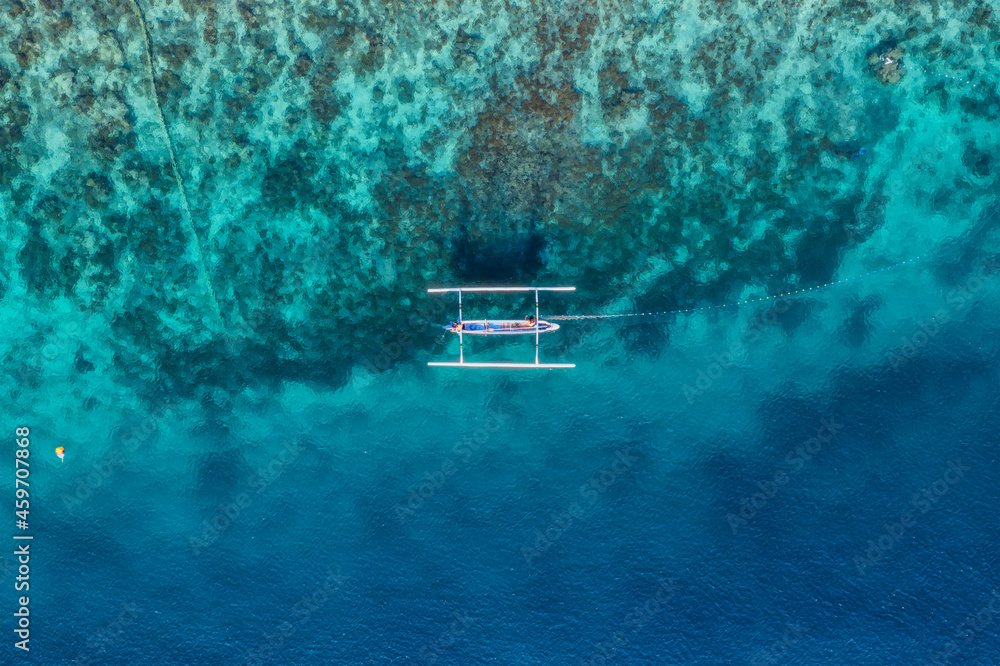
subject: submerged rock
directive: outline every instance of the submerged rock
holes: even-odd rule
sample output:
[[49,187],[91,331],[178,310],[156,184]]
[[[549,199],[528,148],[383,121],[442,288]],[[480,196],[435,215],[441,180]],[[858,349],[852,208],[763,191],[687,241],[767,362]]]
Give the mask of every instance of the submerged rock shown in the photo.
[[904,72],[904,64],[901,59],[903,54],[902,50],[893,42],[883,42],[870,51],[867,60],[870,72],[884,85],[895,84],[899,82]]

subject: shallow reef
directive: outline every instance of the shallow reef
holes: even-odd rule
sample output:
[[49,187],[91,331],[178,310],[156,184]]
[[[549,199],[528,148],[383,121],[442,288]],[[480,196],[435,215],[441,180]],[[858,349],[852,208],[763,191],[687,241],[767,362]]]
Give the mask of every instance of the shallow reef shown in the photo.
[[[398,330],[429,284],[488,281],[575,283],[582,289],[572,308],[594,312],[622,293],[646,308],[679,308],[831,280],[846,252],[864,248],[872,263],[904,260],[928,238],[898,239],[915,214],[974,220],[998,188],[1000,22],[991,2],[870,3],[632,2],[561,3],[505,2],[157,2],[122,0],[102,4],[13,1],[0,18],[0,199],[6,243],[0,297],[62,312],[106,343],[103,350],[65,352],[66,367],[116,366],[139,379],[162,378],[191,393],[260,371],[283,377],[303,373],[334,382]],[[31,346],[28,334],[4,340],[8,357]],[[29,354],[25,377],[46,364]],[[150,74],[143,31],[149,30]]]

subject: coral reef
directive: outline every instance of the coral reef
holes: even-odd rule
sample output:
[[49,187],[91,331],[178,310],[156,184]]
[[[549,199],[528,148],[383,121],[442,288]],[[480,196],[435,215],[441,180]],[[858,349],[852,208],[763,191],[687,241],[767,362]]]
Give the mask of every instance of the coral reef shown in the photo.
[[997,148],[998,17],[986,4],[935,2],[935,11],[922,14],[901,3],[598,2],[584,5],[525,2],[402,3],[391,0],[333,4],[307,0],[284,3],[117,2],[73,7],[53,0],[42,5],[14,1],[0,15],[0,193],[7,242],[4,299],[33,299],[41,308],[60,299],[87,315],[112,348],[88,352],[77,367],[112,363],[131,373],[197,391],[261,370],[280,377],[320,369],[335,382],[388,338],[422,301],[427,283],[502,279],[576,283],[581,311],[600,309],[617,292],[650,309],[677,308],[832,278],[846,249],[863,242],[889,258],[908,249],[901,243],[872,246],[915,214],[974,217],[988,191],[998,191]]
[[902,60],[903,52],[894,41],[878,45],[869,52],[867,60],[869,68],[872,73],[879,82],[885,85],[899,83],[905,70],[905,66]]

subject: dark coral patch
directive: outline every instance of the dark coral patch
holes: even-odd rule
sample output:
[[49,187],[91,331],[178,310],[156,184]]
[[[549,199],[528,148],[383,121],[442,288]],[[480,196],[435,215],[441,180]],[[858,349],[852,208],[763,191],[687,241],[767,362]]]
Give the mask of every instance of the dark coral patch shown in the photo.
[[962,160],[964,165],[976,175],[983,178],[989,177],[992,173],[993,155],[986,151],[979,150],[973,143],[969,142],[964,148]]
[[289,210],[294,208],[301,202],[311,200],[315,190],[312,179],[316,166],[316,158],[303,146],[297,146],[290,154],[282,158],[266,171],[261,188],[262,198],[265,204],[276,210]]
[[452,241],[453,270],[464,280],[475,282],[482,280],[516,281],[520,279],[532,279],[544,266],[543,254],[547,244],[544,237],[535,230],[511,236],[471,237],[467,226],[461,229]]
[[9,44],[11,53],[15,55],[18,63],[22,67],[27,67],[33,63],[41,53],[43,39],[41,34],[37,30],[31,29],[26,29],[16,38]]
[[867,342],[872,330],[871,316],[881,305],[881,300],[873,295],[860,300],[856,300],[851,312],[844,325],[844,331],[849,345],[853,347],[859,347]]
[[39,295],[44,295],[58,283],[57,273],[53,265],[54,255],[53,251],[41,234],[42,222],[34,217],[27,220],[29,231],[27,240],[17,257],[21,267],[21,277],[25,282],[29,291]]
[[984,97],[963,95],[959,102],[961,108],[964,113],[981,118],[994,120],[1000,118],[1000,98],[994,96]]
[[85,203],[92,210],[102,210],[106,207],[114,192],[114,188],[110,180],[105,175],[94,172],[89,174],[84,181],[83,194]]
[[112,160],[134,149],[136,144],[136,137],[128,124],[118,124],[109,122],[96,128],[88,137],[88,146],[95,156],[108,160]]

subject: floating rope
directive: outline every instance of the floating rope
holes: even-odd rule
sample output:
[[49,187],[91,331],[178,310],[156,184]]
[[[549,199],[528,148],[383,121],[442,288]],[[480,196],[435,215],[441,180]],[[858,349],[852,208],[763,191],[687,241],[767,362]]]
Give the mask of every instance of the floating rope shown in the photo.
[[546,320],[561,321],[603,319],[620,319],[646,317],[664,317],[679,314],[728,308],[733,309],[744,305],[782,299],[794,298],[814,293],[832,287],[858,281],[905,266],[917,263],[933,257],[945,257],[960,250],[967,243],[975,240],[978,235],[989,227],[991,223],[1000,213],[1000,203],[994,203],[987,213],[983,213],[981,221],[976,223],[971,230],[966,233],[967,241],[959,240],[940,250],[925,253],[883,268],[840,280],[782,293],[720,304],[655,312],[584,315],[560,315],[546,316]]
[[722,304],[655,312],[611,314],[583,315],[565,315],[547,316],[546,319],[563,321],[574,320],[622,318],[637,317],[653,317],[729,308],[733,309],[743,305],[801,296],[838,285],[857,281],[907,265],[915,263],[929,256],[929,252],[887,267],[852,277],[801,289],[772,295],[730,302]]
[[152,61],[151,38],[144,14],[137,0],[130,0],[142,28],[149,77],[158,119],[164,136],[173,174],[179,193],[182,211],[182,222],[189,239],[200,281],[208,296],[211,308],[221,328],[225,329],[220,310],[205,264],[200,242],[193,223],[184,185],[175,155],[171,138],[162,109],[159,102]]

